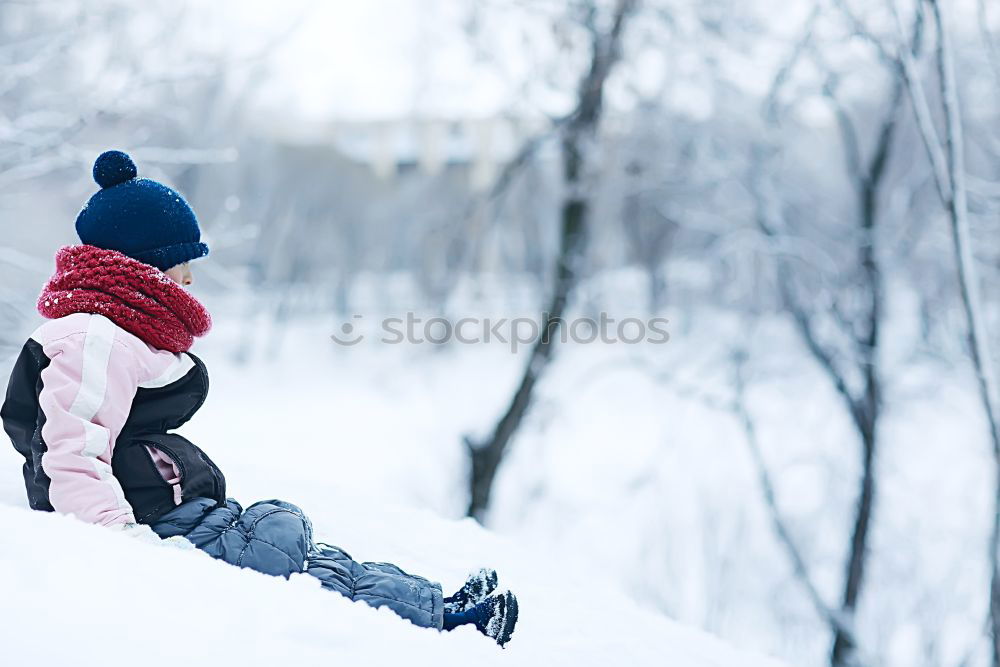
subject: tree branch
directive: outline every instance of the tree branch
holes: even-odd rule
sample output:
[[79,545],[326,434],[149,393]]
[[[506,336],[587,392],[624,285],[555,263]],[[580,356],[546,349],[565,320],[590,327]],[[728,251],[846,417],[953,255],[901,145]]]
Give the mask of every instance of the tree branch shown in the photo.
[[854,630],[840,612],[826,603],[815,584],[805,560],[779,508],[775,487],[764,457],[759,441],[755,423],[746,404],[746,385],[744,373],[747,356],[745,350],[737,350],[733,355],[735,393],[732,408],[743,429],[773,527],[792,565],[796,577],[805,590],[818,615],[829,625],[832,631],[846,637],[853,647],[859,646]]

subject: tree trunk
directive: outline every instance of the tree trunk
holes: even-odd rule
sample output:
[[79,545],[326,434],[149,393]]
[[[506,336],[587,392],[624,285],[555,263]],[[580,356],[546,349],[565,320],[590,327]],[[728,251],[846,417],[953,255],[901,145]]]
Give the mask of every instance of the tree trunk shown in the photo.
[[508,408],[500,419],[489,439],[479,444],[466,437],[465,442],[471,458],[470,499],[466,514],[482,522],[489,504],[495,476],[509,445],[531,404],[535,388],[552,358],[554,339],[558,336],[566,306],[578,279],[578,270],[587,235],[586,226],[589,207],[589,192],[581,185],[585,165],[584,146],[594,136],[601,115],[605,82],[619,56],[622,30],[636,0],[618,0],[612,24],[607,34],[600,34],[592,27],[592,57],[589,70],[580,83],[578,104],[562,132],[562,164],[566,194],[560,212],[560,246],[549,307],[543,314],[540,335],[532,349],[522,378]]
[[471,459],[471,500],[466,514],[482,522],[484,512],[489,505],[491,492],[495,476],[511,438],[516,432],[530,405],[535,386],[551,359],[554,341],[559,333],[566,304],[576,280],[575,266],[584,241],[584,226],[587,206],[585,201],[573,199],[566,202],[562,208],[561,248],[553,297],[542,319],[541,335],[533,347],[522,379],[507,410],[500,420],[490,440],[484,445],[478,445],[465,438]]
[[[862,473],[841,606],[844,614],[853,619],[864,580],[870,526],[876,500],[876,476],[877,430],[880,413],[882,392],[878,361],[883,308],[883,283],[875,231],[878,218],[878,198],[896,130],[904,85],[897,80],[893,92],[889,114],[882,126],[872,159],[866,171],[859,175],[861,230],[863,234],[859,262],[866,290],[867,306],[867,327],[859,346],[862,356],[861,369],[865,382],[863,395],[853,404],[852,415],[862,443]],[[856,648],[839,627],[834,633],[830,664],[837,667],[849,665]]]
[[992,665],[1000,667],[1000,420],[997,413],[997,384],[990,347],[983,316],[979,280],[971,245],[964,161],[964,139],[950,37],[944,25],[938,0],[930,0],[937,30],[937,60],[945,118],[945,137],[947,180],[950,184],[950,193],[945,202],[952,235],[962,301],[968,325],[969,344],[978,382],[980,395],[989,426],[995,466],[994,506],[989,540],[988,559],[990,570],[989,612]]

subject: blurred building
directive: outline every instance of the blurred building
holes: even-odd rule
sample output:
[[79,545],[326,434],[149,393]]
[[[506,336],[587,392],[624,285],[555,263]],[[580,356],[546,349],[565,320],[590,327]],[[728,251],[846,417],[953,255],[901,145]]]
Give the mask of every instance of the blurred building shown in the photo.
[[356,162],[366,165],[380,179],[387,181],[401,174],[418,171],[427,176],[435,176],[447,169],[459,168],[468,174],[468,184],[471,190],[480,191],[492,184],[499,168],[509,160],[524,140],[537,130],[527,123],[500,117],[486,118],[452,118],[408,117],[388,120],[340,120],[327,123],[298,122],[273,127],[276,137],[293,144],[330,146]]

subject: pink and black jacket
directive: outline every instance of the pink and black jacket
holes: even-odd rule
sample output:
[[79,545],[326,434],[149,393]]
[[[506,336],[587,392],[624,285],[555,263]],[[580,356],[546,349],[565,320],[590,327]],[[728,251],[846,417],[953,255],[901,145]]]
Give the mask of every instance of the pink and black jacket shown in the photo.
[[187,351],[195,335],[208,329],[210,319],[198,303],[156,269],[115,252],[84,245],[65,248],[57,255],[57,270],[39,300],[39,310],[50,319],[35,330],[24,345],[14,367],[0,414],[5,430],[24,459],[23,474],[31,508],[73,514],[87,522],[108,525],[130,522],[150,523],[185,500],[200,497],[225,502],[225,480],[220,470],[199,447],[172,431],[190,419],[207,398],[208,374],[202,361]]
[[13,370],[0,416],[16,450],[25,457],[23,472],[30,506],[34,509],[71,513],[88,522],[107,525],[129,522],[151,523],[187,498],[208,497],[222,503],[225,499],[225,480],[220,470],[199,447],[172,431],[190,419],[207,398],[208,376],[204,364],[195,355],[155,349],[100,314],[77,313],[49,321],[38,328],[24,345]]

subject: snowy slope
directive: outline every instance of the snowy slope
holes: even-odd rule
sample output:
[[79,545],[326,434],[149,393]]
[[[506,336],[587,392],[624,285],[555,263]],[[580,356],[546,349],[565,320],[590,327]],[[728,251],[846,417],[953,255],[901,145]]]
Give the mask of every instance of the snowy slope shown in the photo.
[[[268,322],[248,323],[210,303],[217,328],[193,350],[207,362],[213,382],[208,401],[182,432],[208,451],[226,473],[230,494],[245,504],[274,497],[297,503],[312,517],[319,538],[341,546],[359,559],[391,561],[455,589],[470,568],[492,564],[523,601],[525,618],[509,650],[502,653],[466,632],[441,638],[390,622],[378,650],[392,642],[433,642],[449,657],[516,660],[516,664],[756,664],[687,627],[701,628],[743,650],[779,655],[795,665],[822,665],[828,661],[829,633],[816,616],[776,542],[738,423],[707,399],[729,395],[725,346],[743,334],[739,321],[709,316],[686,331],[679,323],[671,344],[651,351],[632,346],[563,346],[499,477],[487,531],[458,519],[465,512],[467,461],[461,435],[483,433],[505,406],[524,360],[498,345],[336,347],[328,340],[336,321],[296,322],[277,340]],[[991,463],[979,406],[967,368],[911,364],[904,344],[887,363],[894,381],[886,415],[879,512],[867,592],[861,604],[861,630],[894,667],[918,665],[927,645],[939,647],[942,663],[957,663],[980,638],[988,574],[977,557],[986,538]],[[858,466],[850,428],[831,388],[779,330],[764,330],[751,401],[783,510],[805,549],[826,599],[837,599]],[[64,613],[59,624],[83,635],[90,650],[103,643],[95,628],[120,625],[134,635],[150,626],[122,615],[118,599],[105,600],[93,581],[62,595],[61,577],[94,576],[82,553],[97,553],[107,577],[127,576],[109,535],[26,511],[17,452],[0,442],[0,596],[15,589],[14,600],[0,608],[0,665],[7,665],[6,647],[29,645],[62,651],[23,619]],[[319,622],[295,616],[293,629],[264,625],[292,600],[247,603],[227,590],[216,590],[214,608],[197,608],[233,628],[225,642],[242,656],[277,653],[286,633],[297,639],[296,651],[352,654],[333,626],[376,629],[379,617],[323,597],[308,603],[326,605]],[[151,554],[145,559],[174,558],[154,572],[162,579],[186,577],[186,567],[215,567],[187,554]],[[188,603],[155,600],[151,588],[142,598],[151,611],[191,609]],[[273,595],[312,600],[311,591],[271,581]],[[232,361],[248,330],[258,344],[247,364]],[[194,586],[208,592],[233,580],[198,575]],[[25,597],[33,589],[44,597],[27,615]],[[65,557],[55,545],[70,545],[76,555]],[[121,588],[138,595],[146,581]],[[408,654],[436,655],[415,645]],[[42,583],[31,573],[50,567]]]
[[[415,364],[390,354],[343,355],[314,330],[301,332],[284,343],[293,352],[310,344],[316,357],[282,356],[283,361],[233,365],[228,354],[234,339],[223,329],[196,347],[212,372],[212,388],[205,406],[183,432],[207,449],[226,472],[230,494],[245,504],[276,497],[299,504],[313,520],[317,539],[339,545],[360,560],[388,561],[442,583],[447,593],[457,589],[469,571],[485,564],[499,569],[502,585],[517,592],[523,613],[512,643],[503,651],[467,627],[446,635],[418,628],[387,612],[356,604],[322,589],[308,574],[283,580],[225,565],[202,554],[148,546],[66,516],[27,510],[18,454],[4,442],[0,455],[0,665],[64,665],[198,664],[251,665],[315,659],[343,665],[439,665],[443,664],[751,666],[779,664],[750,652],[739,651],[703,631],[671,621],[659,610],[643,608],[624,594],[616,577],[633,565],[623,558],[602,559],[598,566],[584,553],[544,539],[500,536],[459,515],[466,495],[460,484],[464,463],[459,436],[470,414],[490,415],[494,408],[460,389],[485,370],[481,363],[458,365],[434,354]],[[506,367],[510,357],[501,350],[497,359]],[[502,385],[490,389],[499,398],[507,389]],[[318,376],[308,363],[325,366]],[[594,533],[594,547],[607,537]],[[449,391],[429,393],[431,384]]]
[[[297,503],[312,517],[319,538],[343,547],[359,559],[390,561],[455,588],[470,568],[493,564],[522,599],[525,617],[509,650],[502,653],[467,631],[440,638],[305,589],[239,572],[215,576],[219,566],[185,554],[148,553],[143,562],[172,558],[154,576],[183,581],[193,567],[192,585],[219,600],[211,609],[198,602],[198,612],[227,625],[214,631],[241,657],[276,654],[287,641],[303,656],[315,653],[361,656],[346,627],[363,641],[378,633],[383,658],[407,641],[407,662],[453,657],[522,664],[758,664],[687,627],[701,628],[742,650],[778,655],[797,666],[828,663],[829,633],[803,593],[773,533],[740,425],[719,404],[732,392],[727,350],[746,334],[741,319],[715,313],[677,312],[670,345],[654,349],[623,345],[563,345],[497,481],[488,532],[460,519],[467,503],[465,434],[483,434],[506,406],[525,359],[500,345],[332,345],[329,335],[341,322],[317,318],[277,330],[264,314],[255,322],[210,301],[216,329],[193,348],[211,370],[209,400],[182,432],[208,451],[226,473],[230,494],[245,504],[274,497]],[[992,462],[975,385],[966,363],[912,359],[914,325],[886,334],[895,346],[886,359],[888,386],[879,500],[868,583],[859,614],[859,631],[892,667],[919,665],[932,645],[942,664],[958,664],[981,642],[988,574],[979,556],[987,538]],[[797,347],[786,327],[774,325],[758,330],[750,400],[784,514],[803,547],[825,599],[837,600],[857,476],[857,444],[831,385]],[[155,609],[190,614],[191,604],[153,598],[106,534],[53,517],[26,513],[19,456],[0,442],[0,595],[14,599],[0,608],[0,665],[7,665],[7,647],[74,651],[40,634],[26,618],[51,617],[81,636],[91,654],[111,626],[147,637],[149,625],[122,614],[120,602],[90,579],[63,595],[62,577],[95,577],[85,554],[95,554],[108,578],[126,577],[121,587]],[[229,590],[233,575],[289,599],[241,598]],[[318,621],[278,613],[297,604],[325,605]],[[246,364],[234,363],[234,354],[249,337],[256,345]],[[0,384],[14,359],[0,360]],[[46,599],[25,602],[32,590]]]
[[[5,665],[129,665],[230,664],[234,665],[301,664],[306,660],[338,665],[440,665],[444,664],[753,666],[777,665],[770,660],[737,652],[702,632],[681,627],[654,613],[645,612],[584,573],[565,571],[556,563],[546,563],[469,522],[449,522],[418,512],[367,510],[351,519],[376,526],[401,546],[396,555],[421,550],[426,556],[404,564],[441,577],[451,589],[464,577],[457,562],[492,562],[522,600],[523,616],[513,642],[503,651],[470,629],[443,634],[409,625],[386,610],[375,610],[321,589],[309,575],[297,575],[288,581],[229,566],[198,552],[182,551],[144,544],[65,516],[35,512],[5,504],[0,506],[0,589],[4,595],[0,634]],[[430,553],[441,553],[443,543],[460,542],[443,564]]]

